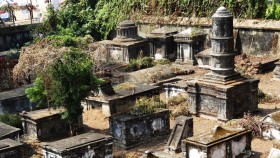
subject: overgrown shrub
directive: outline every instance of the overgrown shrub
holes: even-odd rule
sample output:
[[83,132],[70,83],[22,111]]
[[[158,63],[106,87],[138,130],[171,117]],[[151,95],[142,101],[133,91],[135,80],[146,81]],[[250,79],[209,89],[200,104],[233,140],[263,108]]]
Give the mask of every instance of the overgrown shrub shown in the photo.
[[253,136],[258,137],[262,137],[262,132],[266,127],[261,121],[257,120],[249,113],[244,113],[244,115],[242,119],[240,120],[239,125],[242,127],[246,129],[252,130],[253,134]]
[[160,60],[155,60],[155,64],[158,65],[164,65],[172,63],[167,59],[158,59]]
[[2,122],[11,126],[19,128],[22,128],[21,123],[21,117],[19,115],[15,114],[2,114],[4,115],[0,115],[0,122]]
[[276,0],[272,0],[274,1],[270,4],[269,4],[267,9],[265,13],[265,18],[270,19],[280,19],[280,5]]
[[172,96],[169,100],[168,98],[168,104],[167,102],[168,107],[171,111],[171,117],[174,118],[178,117],[179,116],[183,115],[187,116],[191,114],[189,113],[188,108],[188,96],[181,94],[178,95],[173,97]]
[[269,95],[264,93],[261,89],[258,89],[258,101],[261,102],[265,102],[272,101],[272,96]]
[[141,57],[141,56],[135,59],[132,59],[126,68],[126,71],[136,71],[141,69],[148,68],[154,66],[153,59],[149,57]]
[[159,99],[161,98],[153,96],[155,97],[148,98],[146,97],[142,97],[136,100],[136,104],[134,108],[130,109],[129,114],[137,116],[139,116],[153,113],[159,108],[166,108],[166,104]]

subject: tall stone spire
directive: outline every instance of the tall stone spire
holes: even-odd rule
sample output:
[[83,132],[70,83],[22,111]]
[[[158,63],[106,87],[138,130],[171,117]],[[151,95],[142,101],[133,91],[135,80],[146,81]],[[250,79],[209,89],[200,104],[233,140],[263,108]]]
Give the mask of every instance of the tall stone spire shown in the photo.
[[236,74],[234,70],[235,69],[234,62],[234,58],[236,54],[235,55],[234,48],[233,27],[233,17],[231,13],[224,7],[220,7],[215,13],[212,17],[212,35],[211,40],[212,44],[211,59],[212,57],[211,62],[210,64],[213,75],[231,76],[232,75]]

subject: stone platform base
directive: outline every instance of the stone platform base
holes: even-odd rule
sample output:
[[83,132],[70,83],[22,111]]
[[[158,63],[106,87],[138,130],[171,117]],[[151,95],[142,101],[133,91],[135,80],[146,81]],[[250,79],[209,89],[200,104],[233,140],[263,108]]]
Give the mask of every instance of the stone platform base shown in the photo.
[[258,109],[258,97],[257,99],[258,92],[258,86],[259,80],[255,79],[248,79],[241,77],[233,79],[229,81],[213,80],[212,79],[210,83],[210,79],[206,77],[206,78],[199,80],[192,80],[187,82],[188,86],[189,102],[189,110],[191,114],[198,115],[202,115],[216,119],[221,121],[225,121],[242,116],[246,112],[252,112]]

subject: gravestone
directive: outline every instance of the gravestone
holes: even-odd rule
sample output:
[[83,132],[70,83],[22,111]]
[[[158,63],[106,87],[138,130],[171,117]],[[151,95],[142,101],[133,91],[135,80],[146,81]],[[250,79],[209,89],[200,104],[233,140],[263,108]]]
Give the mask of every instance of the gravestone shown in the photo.
[[12,126],[5,124],[1,122],[0,123],[0,140],[3,139],[9,138],[15,140],[15,141],[19,141],[19,137],[20,129],[18,128],[16,128]]
[[219,158],[240,157],[245,158],[250,157],[251,153],[251,149],[252,133],[250,130],[240,129],[234,129],[217,126],[212,131],[206,132],[201,133],[188,138],[182,141],[182,146],[183,158]]
[[188,29],[183,31],[179,33],[174,35],[174,41],[176,42],[177,46],[177,55],[176,62],[178,63],[182,63],[190,65],[195,65],[197,64],[197,60],[195,59],[195,55],[199,52],[203,51],[205,48],[205,44],[207,33],[201,32],[203,31],[197,28],[188,28]]
[[207,74],[202,78],[188,81],[189,109],[190,113],[196,115],[216,119],[222,121],[226,121],[243,115],[244,112],[252,112],[258,109],[258,101],[257,96],[259,79],[248,79],[235,72],[234,57],[235,57],[233,31],[233,15],[224,7],[220,7],[212,17],[212,34],[211,38],[212,44],[212,49],[210,53],[211,58],[210,63],[211,72]]
[[22,143],[20,143],[11,139],[7,138],[9,139],[6,139],[0,140],[0,157],[3,158],[21,158],[22,156],[21,151],[20,151],[22,147]]
[[163,152],[159,151],[145,151],[141,158],[175,158],[180,157],[182,156],[178,153],[181,152],[181,141],[189,137],[193,136],[193,119],[192,117],[180,116],[176,118],[176,121],[169,138],[167,143]]
[[179,152],[181,149],[181,140],[188,138],[186,137],[191,137],[193,134],[193,119],[192,117],[180,116],[176,118],[175,126],[174,126],[171,134],[168,140],[166,147],[166,151],[171,152]]
[[149,40],[150,46],[150,57],[154,57],[156,60],[165,58],[166,59],[175,60],[176,58],[176,42],[175,44],[173,35],[177,33],[177,31],[169,28],[167,27],[162,27],[152,31],[146,38]]
[[42,146],[44,158],[68,158],[72,157],[77,158],[75,157],[86,158],[113,158],[113,153],[112,155],[113,147],[113,137],[102,134],[90,132],[68,138],[52,142],[44,143]]

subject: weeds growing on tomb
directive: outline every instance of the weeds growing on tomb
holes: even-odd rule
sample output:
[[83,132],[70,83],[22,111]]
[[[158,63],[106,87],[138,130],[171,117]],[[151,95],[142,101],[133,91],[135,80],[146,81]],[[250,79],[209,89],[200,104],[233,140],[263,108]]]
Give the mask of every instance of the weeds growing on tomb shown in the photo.
[[150,98],[144,97],[142,97],[136,100],[136,104],[134,108],[132,108],[129,112],[129,114],[137,116],[139,116],[154,113],[159,108],[166,108],[166,104],[164,102],[160,101],[160,98],[155,96]]

